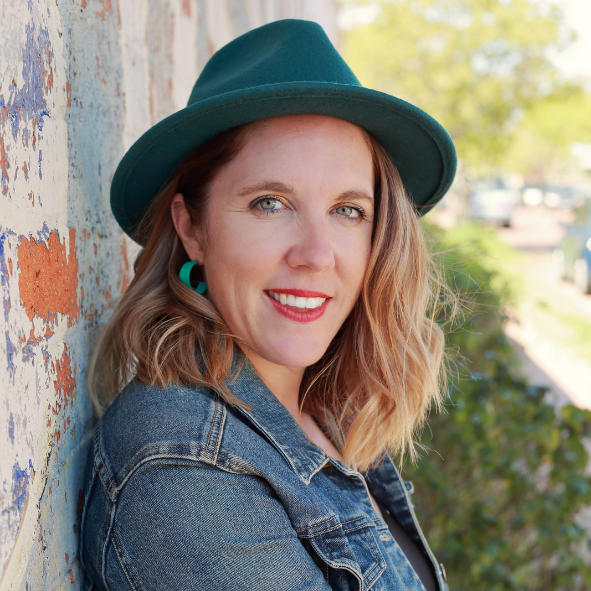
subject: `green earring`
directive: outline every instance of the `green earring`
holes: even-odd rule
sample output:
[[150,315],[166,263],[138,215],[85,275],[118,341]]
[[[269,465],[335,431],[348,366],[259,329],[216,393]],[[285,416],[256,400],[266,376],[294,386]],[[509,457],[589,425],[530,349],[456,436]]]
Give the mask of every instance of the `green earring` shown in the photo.
[[194,267],[199,264],[199,261],[189,261],[182,266],[179,275],[181,282],[191,289],[195,291],[199,294],[203,294],[207,288],[207,282],[198,282],[197,286],[193,287],[190,279],[191,273]]

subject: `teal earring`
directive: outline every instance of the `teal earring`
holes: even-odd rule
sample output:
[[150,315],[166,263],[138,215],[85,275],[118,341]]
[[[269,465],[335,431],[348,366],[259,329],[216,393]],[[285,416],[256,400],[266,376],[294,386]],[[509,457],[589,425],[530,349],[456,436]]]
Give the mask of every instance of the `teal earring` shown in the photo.
[[182,266],[179,275],[181,282],[191,289],[195,291],[199,294],[203,294],[207,288],[207,283],[202,281],[198,282],[197,286],[193,287],[190,279],[191,273],[194,267],[199,264],[199,261],[189,261]]

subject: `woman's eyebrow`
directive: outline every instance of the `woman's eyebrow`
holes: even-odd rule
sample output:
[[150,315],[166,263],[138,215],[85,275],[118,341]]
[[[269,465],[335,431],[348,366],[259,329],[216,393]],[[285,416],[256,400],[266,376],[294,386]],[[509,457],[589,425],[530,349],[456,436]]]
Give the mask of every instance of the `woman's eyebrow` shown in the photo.
[[246,196],[257,192],[264,191],[277,192],[275,193],[293,194],[295,193],[294,188],[278,181],[265,180],[253,185],[245,187],[240,191],[239,196]]
[[366,200],[372,203],[374,202],[374,197],[362,190],[351,190],[343,193],[339,195],[337,199],[357,199]]
[[[256,184],[245,187],[239,192],[238,196],[244,196],[263,191],[286,194],[295,194],[294,188],[279,181],[264,180]],[[341,194],[335,198],[335,201],[345,199],[359,199],[368,201],[372,203],[374,202],[374,197],[362,190],[350,190]]]

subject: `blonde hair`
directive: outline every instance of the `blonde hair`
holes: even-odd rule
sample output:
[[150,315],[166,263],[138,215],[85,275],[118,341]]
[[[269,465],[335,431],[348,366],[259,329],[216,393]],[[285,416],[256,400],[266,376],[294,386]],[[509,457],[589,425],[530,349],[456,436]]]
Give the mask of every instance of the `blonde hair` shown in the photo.
[[[439,406],[444,375],[444,335],[433,314],[443,286],[427,248],[416,209],[407,196],[397,170],[379,142],[364,131],[374,162],[374,195],[376,208],[369,265],[358,302],[321,359],[305,370],[300,391],[300,405],[323,424],[349,466],[363,471],[380,460],[387,449],[400,458],[417,456],[413,440],[432,404]],[[195,226],[203,227],[211,182],[220,169],[236,156],[260,121],[231,129],[206,142],[187,157],[152,202],[139,227],[135,239],[145,246],[134,263],[135,275],[99,338],[90,366],[90,390],[99,416],[133,376],[151,385],[192,384],[212,388],[231,405],[245,406],[228,388],[225,380],[238,377],[229,375],[238,340],[210,301],[181,284],[178,271],[188,258],[173,225],[170,208],[174,194],[181,192]]]

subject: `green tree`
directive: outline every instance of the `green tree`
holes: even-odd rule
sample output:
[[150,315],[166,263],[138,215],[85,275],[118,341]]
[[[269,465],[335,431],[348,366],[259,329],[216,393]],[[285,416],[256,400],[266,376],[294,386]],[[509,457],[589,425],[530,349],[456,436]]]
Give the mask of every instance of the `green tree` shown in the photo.
[[[442,123],[450,133],[465,164],[483,171],[491,170],[499,163],[522,113],[553,89],[556,83],[556,70],[546,57],[547,49],[562,44],[561,12],[555,8],[544,11],[541,3],[525,0],[381,0],[379,16],[371,24],[355,27],[343,34],[343,51],[346,59],[363,84],[395,95],[424,109]],[[342,2],[343,6],[365,4],[349,0]]]
[[512,143],[503,160],[503,165],[506,170],[523,174],[542,183],[548,182],[550,176],[559,172],[574,160],[570,150],[573,142],[591,143],[591,96],[578,86],[566,85],[532,106],[525,114],[523,119],[517,129]]
[[459,293],[468,294],[472,302],[464,316],[464,322],[449,334],[449,347],[458,349],[463,357],[452,374],[446,413],[432,416],[421,443],[430,450],[417,464],[406,467],[404,477],[414,482],[416,491],[413,497],[417,512],[434,552],[445,565],[451,591],[583,591],[591,588],[591,565],[585,563],[581,549],[590,546],[590,536],[576,521],[581,508],[591,505],[591,484],[584,471],[589,459],[582,442],[583,437],[591,435],[591,413],[568,405],[558,410],[546,402],[544,389],[530,386],[521,376],[515,364],[515,354],[502,329],[506,310],[515,296],[514,279],[505,272],[498,253],[508,248],[497,239],[494,231],[474,225],[467,225],[444,234],[433,229],[441,251],[450,286]]

